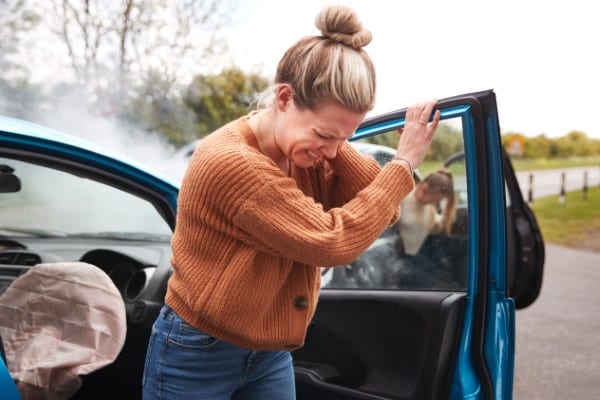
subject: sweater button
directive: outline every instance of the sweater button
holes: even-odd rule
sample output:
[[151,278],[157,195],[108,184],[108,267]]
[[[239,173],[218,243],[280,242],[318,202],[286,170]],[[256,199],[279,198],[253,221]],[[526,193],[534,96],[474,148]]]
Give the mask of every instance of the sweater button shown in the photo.
[[308,307],[308,300],[306,296],[299,296],[294,299],[294,306],[298,309],[300,310],[305,309]]

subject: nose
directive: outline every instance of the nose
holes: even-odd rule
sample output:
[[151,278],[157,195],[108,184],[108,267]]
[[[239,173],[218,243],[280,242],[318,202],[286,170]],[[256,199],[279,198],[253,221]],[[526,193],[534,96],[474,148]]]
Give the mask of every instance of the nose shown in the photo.
[[324,156],[329,159],[332,159],[336,157],[338,149],[341,146],[336,143],[329,143],[327,144],[321,148],[321,150]]

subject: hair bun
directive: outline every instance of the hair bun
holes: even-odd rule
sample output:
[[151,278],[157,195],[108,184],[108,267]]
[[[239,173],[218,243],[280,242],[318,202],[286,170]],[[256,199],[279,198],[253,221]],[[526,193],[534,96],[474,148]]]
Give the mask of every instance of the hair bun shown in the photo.
[[321,31],[322,36],[328,37],[332,40],[354,48],[359,49],[369,44],[372,39],[372,35],[369,30],[364,29],[361,22],[358,17],[357,13],[351,8],[343,5],[335,5],[325,7],[316,18],[315,23],[316,27]]

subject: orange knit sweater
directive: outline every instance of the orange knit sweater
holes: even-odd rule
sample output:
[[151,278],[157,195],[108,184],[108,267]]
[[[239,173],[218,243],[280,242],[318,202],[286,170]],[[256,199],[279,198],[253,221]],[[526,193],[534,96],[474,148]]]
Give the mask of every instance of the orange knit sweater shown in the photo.
[[273,161],[260,152],[256,138],[247,123],[247,116],[230,123],[203,139],[193,155],[181,186],[175,232],[172,241],[172,264],[175,271],[169,281],[166,302],[188,323],[213,336],[242,347],[258,350],[294,349],[303,345],[307,327],[314,313],[320,288],[320,266],[337,266],[349,263],[359,256],[399,214],[400,201],[412,190],[414,183],[408,170],[398,163],[389,163],[382,169],[371,159],[360,155],[346,142],[334,160],[323,160],[307,170],[292,166],[290,177],[283,174]]

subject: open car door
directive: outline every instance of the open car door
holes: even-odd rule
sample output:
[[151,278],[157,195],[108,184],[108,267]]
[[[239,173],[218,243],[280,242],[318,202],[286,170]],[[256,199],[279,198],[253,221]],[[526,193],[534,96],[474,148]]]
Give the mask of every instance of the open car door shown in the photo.
[[[432,232],[419,239],[416,251],[408,251],[406,243],[416,236],[403,237],[397,224],[390,226],[359,259],[348,265],[323,270],[320,301],[309,329],[304,347],[293,353],[296,375],[297,396],[299,400],[372,399],[511,399],[514,358],[515,301],[510,295],[517,295],[517,305],[530,305],[539,294],[543,262],[543,244],[535,218],[522,198],[509,160],[501,146],[495,94],[491,90],[443,99],[437,105],[442,117],[427,159],[414,177],[418,181],[439,168],[446,168],[452,174],[455,197],[453,206],[447,201],[437,205],[441,216],[446,207],[453,207],[451,230],[442,232]],[[393,156],[398,137],[397,130],[403,126],[406,108],[398,111],[365,120],[351,140],[361,152],[374,156],[382,165]]]

